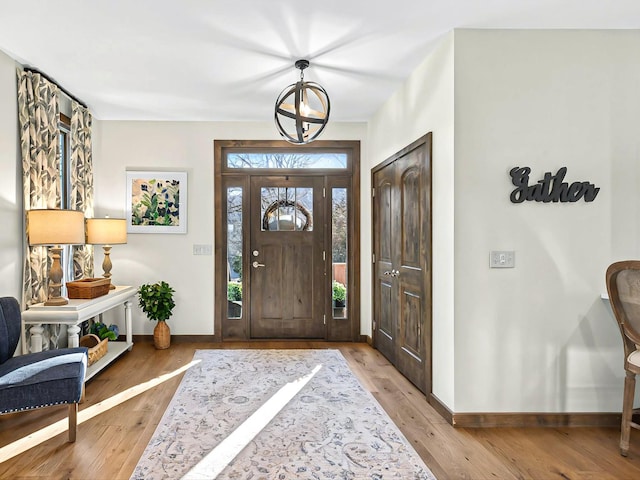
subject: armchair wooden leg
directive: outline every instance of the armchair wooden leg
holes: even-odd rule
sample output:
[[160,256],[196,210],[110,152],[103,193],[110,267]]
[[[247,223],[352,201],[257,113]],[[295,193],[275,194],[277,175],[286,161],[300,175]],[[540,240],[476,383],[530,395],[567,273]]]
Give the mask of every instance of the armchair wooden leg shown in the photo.
[[628,456],[630,434],[633,409],[634,395],[635,391],[636,375],[630,371],[626,371],[623,399],[623,407],[621,427],[620,450],[621,455]]
[[69,422],[69,429],[68,427],[69,435],[69,442],[73,443],[76,441],[77,425],[78,403],[69,404],[69,410],[68,414]]

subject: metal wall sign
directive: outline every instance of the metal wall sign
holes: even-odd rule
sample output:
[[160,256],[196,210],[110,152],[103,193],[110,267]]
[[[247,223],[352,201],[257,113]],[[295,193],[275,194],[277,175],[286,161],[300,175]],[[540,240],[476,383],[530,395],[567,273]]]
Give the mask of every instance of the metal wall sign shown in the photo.
[[531,167],[515,167],[510,170],[510,174],[513,184],[516,188],[510,193],[510,199],[512,203],[521,203],[525,201],[532,201],[548,203],[553,202],[576,202],[584,197],[584,202],[592,202],[596,197],[600,189],[590,182],[584,181],[577,181],[570,184],[564,180],[568,168],[562,166],[554,176],[551,172],[546,172],[543,179],[532,185],[529,185],[529,175],[531,171]]

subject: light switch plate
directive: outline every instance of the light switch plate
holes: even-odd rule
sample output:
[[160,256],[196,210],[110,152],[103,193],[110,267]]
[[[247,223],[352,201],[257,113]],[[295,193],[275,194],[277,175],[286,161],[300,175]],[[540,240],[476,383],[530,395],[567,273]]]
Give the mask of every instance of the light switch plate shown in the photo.
[[212,255],[212,245],[210,244],[203,244],[199,245],[194,243],[193,248],[193,255]]
[[515,268],[515,251],[490,251],[490,268]]

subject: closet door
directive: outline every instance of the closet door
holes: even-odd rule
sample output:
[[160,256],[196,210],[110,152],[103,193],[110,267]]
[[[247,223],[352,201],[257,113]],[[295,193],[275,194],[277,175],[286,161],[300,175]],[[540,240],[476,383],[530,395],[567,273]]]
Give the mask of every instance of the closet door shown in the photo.
[[374,220],[373,224],[375,261],[374,266],[374,344],[407,378],[425,393],[431,390],[431,276],[430,165],[430,135],[427,135],[394,156],[373,174],[373,184],[375,191],[373,204]]

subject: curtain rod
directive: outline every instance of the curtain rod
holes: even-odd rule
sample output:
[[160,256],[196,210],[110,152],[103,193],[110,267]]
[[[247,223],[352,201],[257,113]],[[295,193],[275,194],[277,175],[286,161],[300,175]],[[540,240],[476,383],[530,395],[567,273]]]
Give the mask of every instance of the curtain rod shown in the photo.
[[31,67],[24,67],[24,70],[29,72],[36,73],[42,76],[50,82],[55,84],[65,95],[75,101],[81,105],[85,108],[89,107],[82,101],[73,95],[46,74],[39,70]]

